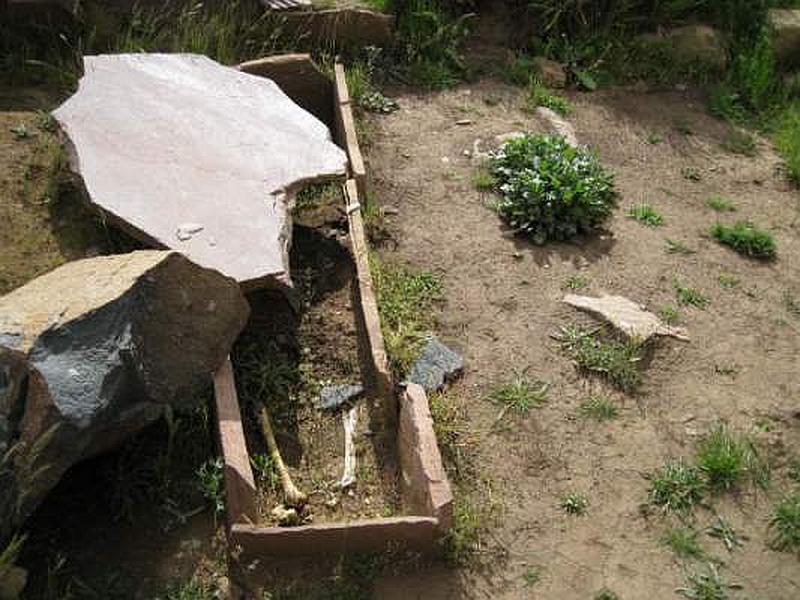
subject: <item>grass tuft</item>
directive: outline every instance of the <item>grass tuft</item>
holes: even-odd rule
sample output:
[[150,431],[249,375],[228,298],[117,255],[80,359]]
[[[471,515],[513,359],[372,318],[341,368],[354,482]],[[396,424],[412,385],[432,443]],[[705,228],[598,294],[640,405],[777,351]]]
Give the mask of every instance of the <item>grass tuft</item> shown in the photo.
[[495,185],[495,178],[488,169],[482,168],[473,173],[472,180],[473,186],[480,191],[490,191],[494,189]]
[[600,396],[593,396],[582,403],[580,407],[580,414],[585,418],[591,418],[601,422],[616,419],[619,415],[619,407],[613,401],[608,398]]
[[775,241],[770,233],[761,229],[749,222],[740,221],[732,226],[716,223],[711,229],[710,233],[718,242],[729,246],[741,254],[750,257],[768,260],[774,259],[777,253]]
[[676,325],[680,323],[681,317],[680,313],[678,309],[672,306],[662,306],[658,311],[658,315],[661,320],[668,325]]
[[697,468],[682,461],[666,463],[660,470],[651,476],[651,486],[649,499],[652,504],[660,506],[666,511],[684,513],[690,510],[701,501],[706,488],[701,471]]
[[713,210],[720,213],[729,212],[735,212],[737,209],[733,202],[720,196],[712,196],[706,199],[706,205]]
[[562,116],[568,116],[572,111],[572,106],[568,100],[561,96],[553,94],[536,78],[531,78],[529,84],[528,89],[527,106],[529,110],[533,111],[538,107],[545,107],[553,111]]
[[679,559],[698,559],[702,557],[704,553],[698,541],[698,533],[691,528],[683,526],[669,528],[662,537],[662,543],[672,550],[672,551]]
[[733,589],[738,589],[740,586],[733,584],[729,584],[723,579],[718,570],[717,566],[710,562],[706,565],[705,572],[697,572],[687,575],[687,587],[679,588],[675,592],[691,600],[727,600],[729,597],[728,590]]
[[547,402],[548,396],[549,384],[538,380],[533,381],[524,376],[518,376],[512,381],[497,387],[490,393],[490,399],[495,403],[503,407],[503,412],[509,410],[521,414],[527,414],[531,409],[540,407]]
[[775,550],[787,552],[800,552],[800,495],[796,494],[784,499],[776,505],[770,520],[769,527],[772,537],[769,545]]
[[687,287],[682,285],[676,281],[674,285],[679,303],[682,305],[687,305],[694,306],[701,309],[705,309],[709,303],[709,300],[699,291],[693,288]]
[[741,282],[736,276],[731,273],[725,272],[719,273],[718,280],[720,286],[726,289],[731,289],[737,286]]
[[561,337],[562,346],[572,357],[578,367],[604,376],[614,385],[620,389],[627,392],[635,391],[642,382],[642,375],[639,366],[643,356],[643,344],[637,340],[631,339],[625,341],[609,340],[601,340],[592,332],[585,331],[575,326],[562,327]]
[[563,496],[560,501],[560,506],[567,514],[581,516],[587,512],[589,505],[589,500],[584,494],[577,492],[572,492]]
[[704,474],[709,487],[714,491],[721,492],[732,490],[745,481],[750,480],[762,487],[766,487],[769,479],[767,467],[759,458],[752,442],[749,437],[731,432],[726,425],[719,425],[708,434],[699,444],[696,457],[698,467]]
[[776,145],[784,161],[787,175],[790,180],[796,185],[800,186],[800,104],[796,103],[789,107],[784,113],[778,121],[774,137]]
[[647,204],[641,204],[636,206],[631,207],[628,212],[628,217],[633,219],[649,227],[657,227],[664,224],[664,217],[651,206]]

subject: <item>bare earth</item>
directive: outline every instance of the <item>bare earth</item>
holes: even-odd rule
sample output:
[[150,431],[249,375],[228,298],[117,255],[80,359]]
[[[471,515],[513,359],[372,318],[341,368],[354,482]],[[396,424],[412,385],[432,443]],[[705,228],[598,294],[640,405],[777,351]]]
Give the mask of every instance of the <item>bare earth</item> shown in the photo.
[[[447,297],[440,316],[439,334],[466,354],[466,376],[447,393],[466,413],[469,449],[498,507],[483,538],[484,549],[472,567],[453,572],[442,567],[380,580],[375,593],[379,599],[512,598],[587,599],[606,586],[625,599],[672,598],[697,563],[681,564],[659,540],[671,521],[657,512],[645,517],[639,508],[647,500],[648,482],[642,477],[677,456],[692,459],[698,438],[721,420],[752,435],[773,466],[772,485],[767,493],[749,488],[712,504],[748,541],[730,555],[719,541],[701,533],[700,542],[710,555],[725,561],[724,578],[744,587],[732,597],[782,599],[800,598],[800,568],[796,557],[767,549],[767,522],[774,503],[790,489],[785,466],[800,442],[800,337],[800,316],[790,311],[786,298],[800,296],[800,195],[781,177],[778,157],[763,139],[755,159],[732,155],[720,148],[728,128],[705,112],[703,102],[691,92],[643,92],[619,90],[572,96],[576,111],[569,117],[581,142],[597,149],[604,165],[616,174],[621,204],[608,225],[609,233],[575,243],[536,247],[510,235],[470,181],[475,168],[464,154],[479,137],[489,149],[495,136],[516,130],[547,131],[547,124],[520,110],[522,91],[489,80],[445,92],[420,96],[399,91],[400,112],[372,119],[367,155],[372,192],[381,204],[398,210],[388,217],[397,244],[382,247],[383,256],[443,275]],[[587,319],[561,303],[566,281],[577,274],[591,281],[584,294],[605,292],[626,296],[654,310],[676,303],[674,280],[700,290],[711,300],[708,309],[680,308],[692,342],[658,341],[642,390],[634,398],[613,391],[600,381],[580,375],[550,336],[562,325]],[[743,258],[703,235],[716,220],[748,219],[772,231],[778,246],[779,260],[765,265]],[[530,377],[551,382],[549,403],[525,416],[505,418],[505,428],[491,428],[499,410],[485,399],[492,387],[527,369]],[[619,419],[601,425],[578,416],[579,404],[593,393],[609,394],[625,406]],[[646,201],[667,219],[663,228],[648,228],[626,217],[629,206]],[[591,502],[586,516],[569,516],[558,506],[561,496],[574,490],[586,494]],[[735,201],[737,213],[717,215],[704,202],[712,194]],[[685,256],[665,253],[666,238],[685,242],[696,254]],[[486,488],[462,484],[459,495],[485,501]],[[696,512],[700,532],[715,520],[712,510]],[[733,289],[722,288],[717,279],[725,271],[741,281]],[[539,582],[527,587],[522,575],[532,568],[542,569]],[[686,166],[698,169],[701,181],[689,181],[681,173]],[[664,138],[658,145],[646,143],[651,132]]]

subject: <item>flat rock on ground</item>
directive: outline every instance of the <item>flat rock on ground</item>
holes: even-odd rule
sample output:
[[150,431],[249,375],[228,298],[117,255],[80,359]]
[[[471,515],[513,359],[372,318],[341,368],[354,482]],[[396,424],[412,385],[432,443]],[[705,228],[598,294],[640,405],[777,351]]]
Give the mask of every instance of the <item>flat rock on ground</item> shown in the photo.
[[412,367],[407,377],[407,381],[422,386],[426,392],[431,393],[442,389],[446,383],[459,376],[464,369],[464,358],[446,346],[435,337],[430,337],[424,347],[419,357]]
[[685,329],[678,327],[673,327],[664,323],[654,314],[645,310],[638,304],[624,297],[619,296],[605,295],[598,298],[569,294],[564,297],[563,301],[567,304],[601,318],[610,323],[627,336],[645,341],[655,336],[670,336],[683,340],[688,340]]
[[246,322],[250,310],[237,282],[214,271],[200,267],[173,251],[137,251],[129,254],[94,258],[69,263],[38,278],[0,298],[0,545],[75,462],[109,449],[161,416],[166,405],[185,407],[198,403],[213,371],[222,363]]
[[85,72],[77,92],[53,113],[71,141],[71,167],[82,176],[89,199],[135,236],[152,245],[178,250],[200,265],[210,267],[253,287],[276,281],[288,283],[288,251],[291,233],[290,210],[294,192],[303,184],[344,176],[347,162],[345,153],[332,142],[327,126],[294,103],[273,81],[228,68],[202,56],[183,54],[122,54],[84,57]]
[[356,385],[352,384],[339,384],[341,385],[326,386],[320,391],[319,405],[322,410],[331,410],[336,409],[351,400],[356,399],[364,394],[364,388],[361,384]]

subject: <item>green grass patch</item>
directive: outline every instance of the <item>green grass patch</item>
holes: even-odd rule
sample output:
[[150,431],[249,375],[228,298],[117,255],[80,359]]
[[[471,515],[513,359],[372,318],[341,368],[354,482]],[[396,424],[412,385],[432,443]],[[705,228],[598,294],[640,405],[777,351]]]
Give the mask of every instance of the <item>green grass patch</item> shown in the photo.
[[619,415],[620,411],[618,405],[608,398],[601,396],[592,396],[581,404],[579,410],[581,415],[585,418],[590,418],[600,422],[616,419]]
[[512,381],[498,386],[492,390],[489,397],[491,401],[501,406],[503,415],[509,410],[519,414],[527,414],[531,409],[540,407],[548,401],[549,384],[538,380],[532,380],[525,376],[516,376]]
[[376,255],[370,254],[370,264],[387,352],[393,366],[398,373],[405,373],[417,358],[423,339],[433,325],[434,321],[432,314],[433,305],[442,297],[443,291],[441,280],[435,275],[426,271],[414,271],[381,261]]
[[712,196],[706,199],[706,205],[713,210],[720,213],[731,212],[735,212],[737,209],[733,202],[720,196],[716,195],[717,196]]
[[693,507],[701,501],[707,488],[702,472],[696,467],[680,461],[668,463],[650,477],[651,484],[649,498],[650,503],[662,507],[664,511],[683,513],[690,511]]
[[731,226],[720,223],[716,223],[710,230],[711,236],[719,242],[732,248],[739,253],[749,257],[768,260],[774,259],[777,253],[775,241],[770,233],[749,222],[740,221]]
[[651,206],[647,204],[640,204],[630,208],[628,212],[628,217],[633,219],[649,227],[657,227],[664,224],[664,217]]
[[593,596],[593,600],[620,600],[619,595],[612,591],[607,589],[602,589]]
[[688,166],[681,169],[681,174],[683,178],[689,181],[696,182],[700,182],[702,179],[702,175],[699,169],[692,166]]
[[685,286],[676,281],[674,285],[679,304],[693,306],[704,310],[709,305],[709,299],[696,289]]
[[562,287],[567,290],[574,291],[579,291],[585,289],[590,285],[590,281],[587,277],[580,275],[573,275],[567,279]]
[[730,596],[728,592],[733,589],[738,589],[742,586],[727,583],[720,574],[718,568],[713,562],[708,562],[703,571],[689,573],[687,576],[687,582],[686,587],[676,589],[676,593],[690,600],[728,600]]
[[800,495],[796,494],[785,498],[776,505],[770,518],[769,529],[771,534],[770,545],[773,549],[780,551],[800,553]]
[[661,320],[665,323],[669,325],[676,325],[680,323],[681,318],[680,311],[676,308],[672,306],[667,305],[662,307],[658,310],[658,315]]
[[523,574],[522,578],[524,583],[526,587],[532,587],[540,581],[542,574],[542,569],[535,567],[529,567]]
[[562,346],[570,355],[580,369],[599,374],[604,377],[615,386],[625,392],[634,392],[642,382],[642,375],[639,365],[643,357],[643,346],[639,341],[631,339],[626,340],[602,339],[594,332],[587,331],[575,326],[562,327],[561,334],[561,340]]
[[463,566],[468,565],[482,548],[482,534],[486,526],[487,515],[485,507],[474,503],[464,498],[456,498],[453,508],[453,518],[452,525],[444,540],[445,557],[452,565]]
[[698,534],[694,529],[684,526],[670,527],[662,537],[662,543],[666,546],[680,559],[698,559],[705,555],[698,540]]
[[725,425],[719,425],[701,440],[696,453],[696,463],[704,475],[710,489],[717,492],[725,492],[736,488],[746,481],[750,481],[764,488],[769,484],[769,473],[767,465],[760,460],[752,440],[747,436],[733,432]]
[[587,512],[590,503],[588,498],[584,494],[577,492],[570,492],[562,497],[559,504],[563,511],[570,515],[580,516],[585,514]]
[[721,144],[722,148],[728,152],[749,157],[754,157],[757,153],[757,147],[755,137],[748,132],[737,129],[733,129]]

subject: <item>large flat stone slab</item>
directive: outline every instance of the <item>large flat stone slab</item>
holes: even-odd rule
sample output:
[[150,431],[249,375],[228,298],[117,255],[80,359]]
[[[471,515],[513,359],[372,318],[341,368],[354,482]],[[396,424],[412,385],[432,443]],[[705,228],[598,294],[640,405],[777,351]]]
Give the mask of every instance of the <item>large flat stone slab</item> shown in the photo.
[[213,268],[251,287],[289,281],[288,254],[291,238],[290,210],[294,192],[307,183],[345,176],[347,161],[345,153],[331,141],[328,127],[294,103],[273,81],[228,68],[202,56],[186,54],[122,54],[84,57],[85,72],[77,92],[53,113],[71,141],[72,168],[82,177],[90,200],[136,237],[152,245],[177,250],[202,266]]

